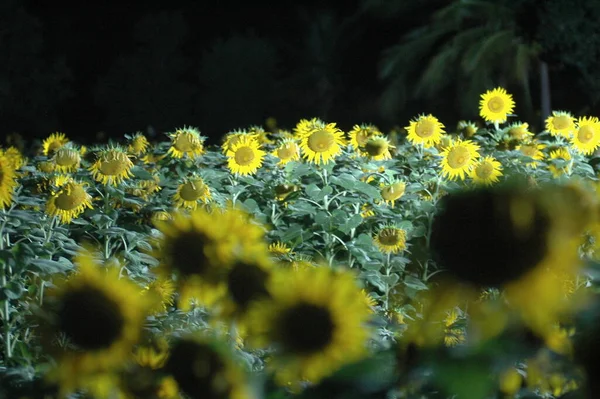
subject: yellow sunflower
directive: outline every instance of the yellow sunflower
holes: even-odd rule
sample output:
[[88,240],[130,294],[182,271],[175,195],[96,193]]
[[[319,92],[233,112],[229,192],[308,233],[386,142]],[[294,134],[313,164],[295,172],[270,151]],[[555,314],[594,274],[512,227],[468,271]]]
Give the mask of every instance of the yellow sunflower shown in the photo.
[[303,135],[300,144],[303,153],[303,157],[307,159],[309,163],[320,164],[325,164],[335,159],[342,151],[342,146],[345,145],[344,134],[339,128],[337,128],[335,123],[330,123],[319,129],[315,129]]
[[372,205],[368,203],[364,203],[361,207],[361,211],[360,213],[361,217],[366,219],[367,218],[375,216],[376,214]]
[[369,139],[373,137],[382,136],[382,134],[376,126],[368,124],[363,124],[361,125],[354,125],[352,129],[348,133],[350,139],[350,143],[354,151],[355,151],[362,156],[366,155],[363,148],[367,143]]
[[76,172],[80,165],[81,161],[81,156],[79,151],[67,145],[62,146],[62,147],[55,151],[52,160],[54,162],[55,166],[54,170],[61,173],[72,173]]
[[402,229],[397,228],[393,226],[386,226],[382,228],[374,235],[373,240],[375,244],[380,251],[384,253],[395,253],[403,251],[406,249],[406,231]]
[[389,205],[393,208],[395,206],[395,202],[401,198],[405,194],[406,186],[404,182],[398,180],[386,185],[381,184],[380,193],[384,202]]
[[474,122],[462,120],[458,122],[457,127],[458,132],[462,134],[464,138],[470,138],[474,136],[478,130],[478,126]]
[[117,186],[123,182],[126,179],[133,177],[131,170],[133,166],[134,166],[127,153],[118,147],[113,147],[101,151],[97,156],[96,161],[91,165],[89,169],[94,179],[99,182],[105,185],[110,185]]
[[57,132],[52,134],[42,142],[42,146],[43,154],[50,157],[54,154],[54,152],[69,142],[69,140],[64,133]]
[[530,132],[528,123],[519,122],[515,122],[510,125],[506,130],[509,136],[513,139],[519,141],[525,141],[533,139],[533,133]]
[[316,130],[320,130],[325,129],[327,124],[319,118],[313,118],[309,120],[305,119],[301,119],[296,125],[294,129],[294,134],[296,138],[300,140],[309,134]]
[[14,170],[10,162],[4,155],[0,155],[0,209],[4,209],[8,207],[11,203],[14,190],[17,185],[16,175]]
[[478,184],[491,185],[498,182],[501,175],[502,177],[502,167],[501,163],[491,156],[486,156],[475,164],[473,168],[470,173],[470,176],[473,181]]
[[600,120],[596,117],[580,117],[577,122],[575,131],[571,139],[572,146],[585,155],[591,155],[600,145]]
[[269,136],[269,132],[268,132],[261,126],[253,125],[248,128],[248,133],[254,135],[261,145],[270,145],[274,143],[274,142]]
[[232,173],[242,175],[250,175],[255,174],[262,165],[265,152],[260,147],[260,143],[255,139],[249,138],[244,136],[239,138],[235,144],[232,144],[226,155],[228,158],[228,167]]
[[73,219],[78,217],[87,209],[93,209],[91,195],[85,190],[85,183],[83,183],[72,180],[63,185],[57,192],[52,193],[46,204],[46,213],[52,217],[57,216],[61,222],[66,224],[71,223]]
[[508,94],[504,88],[498,87],[481,95],[480,106],[480,116],[488,122],[497,123],[501,123],[506,122],[508,115],[513,112],[515,104],[511,94]]
[[248,384],[246,376],[233,358],[233,354],[220,343],[213,342],[203,337],[187,336],[176,340],[172,346],[170,355],[165,366],[164,371],[174,378],[180,390],[192,399],[209,398],[253,399],[254,396]]
[[0,147],[0,156],[5,156],[9,163],[15,171],[19,169],[26,164],[26,159],[17,148],[11,146],[5,150]]
[[457,177],[464,181],[466,175],[471,171],[480,155],[478,154],[479,146],[470,140],[465,140],[457,139],[440,154],[442,158],[440,165],[442,169],[442,176],[454,181]]
[[572,157],[567,147],[561,147],[549,153],[549,162],[548,169],[551,173],[554,178],[557,178],[564,175],[570,175],[572,168]]
[[268,250],[272,255],[279,256],[290,254],[291,250],[285,243],[278,241],[269,245]]
[[251,345],[274,345],[276,351],[268,365],[275,373],[276,380],[280,385],[296,385],[304,380],[315,383],[334,372],[343,365],[356,361],[366,354],[366,341],[370,334],[366,324],[370,316],[370,310],[366,303],[364,295],[357,285],[355,275],[348,271],[336,271],[325,266],[313,268],[305,268],[296,270],[284,269],[273,275],[269,283],[270,300],[265,300],[254,303],[249,310],[252,322]]
[[368,156],[372,160],[382,160],[391,159],[390,149],[394,148],[386,137],[380,136],[376,136],[368,139],[366,143],[363,148],[363,155]]
[[223,154],[225,154],[232,149],[234,145],[238,144],[238,142],[242,139],[256,140],[260,143],[259,139],[258,134],[254,133],[255,132],[250,132],[244,129],[237,129],[227,133],[224,137],[224,141],[221,147]]
[[442,135],[444,132],[444,126],[437,118],[430,114],[428,115],[419,115],[415,120],[410,121],[410,125],[405,128],[408,132],[407,140],[414,145],[421,144],[426,148],[429,148],[440,142]]
[[204,153],[204,148],[203,144],[205,137],[201,136],[200,131],[192,127],[185,127],[177,129],[174,133],[169,134],[171,141],[171,146],[167,153],[174,158],[182,158],[185,156],[192,158],[198,157]]
[[552,111],[552,115],[546,119],[546,129],[551,135],[556,136],[562,136],[568,138],[572,135],[575,130],[575,119],[569,112],[563,111]]
[[167,312],[168,308],[174,305],[174,299],[176,292],[176,286],[172,280],[163,278],[158,278],[150,283],[142,293],[144,295],[148,296],[148,301],[152,303],[149,313],[156,314]]
[[125,190],[132,195],[142,198],[147,202],[151,196],[162,189],[160,185],[160,176],[156,173],[152,173],[153,176],[152,179],[139,180]]
[[278,165],[282,166],[286,164],[291,161],[300,159],[300,149],[295,139],[283,139],[278,146],[272,153],[273,156],[279,158]]
[[545,144],[541,144],[534,140],[532,140],[517,146],[516,150],[520,151],[523,155],[528,157],[532,159],[532,161],[526,163],[527,166],[533,168],[533,169],[537,168],[537,163],[545,158],[545,155],[542,150],[547,147]]
[[138,157],[145,154],[150,144],[146,137],[142,133],[138,132],[130,139],[127,149],[129,153]]
[[199,202],[206,204],[211,200],[212,196],[210,189],[203,179],[199,177],[188,178],[184,183],[179,185],[176,192],[173,197],[174,204],[178,208],[196,209]]
[[119,279],[119,269],[101,266],[90,250],[86,249],[78,252],[75,258],[76,272],[67,278],[57,278],[53,287],[47,291],[41,316],[40,328],[46,333],[40,335],[47,353],[51,354],[57,362],[56,367],[49,372],[48,378],[59,385],[61,394],[65,395],[86,384],[86,380],[96,374],[111,372],[120,368],[131,357],[132,347],[138,342],[147,310],[147,304],[139,293],[141,289],[127,278]]

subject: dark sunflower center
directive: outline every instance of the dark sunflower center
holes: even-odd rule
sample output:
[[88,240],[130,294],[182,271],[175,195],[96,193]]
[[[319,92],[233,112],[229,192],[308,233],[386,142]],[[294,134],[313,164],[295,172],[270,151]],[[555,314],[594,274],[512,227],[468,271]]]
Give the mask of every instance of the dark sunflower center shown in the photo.
[[181,390],[193,399],[224,399],[229,398],[231,390],[231,382],[226,375],[226,365],[221,356],[213,349],[207,345],[187,340],[181,340],[173,348],[170,356],[165,367],[168,372],[173,376]]
[[266,287],[266,282],[269,274],[266,271],[255,265],[243,263],[236,263],[228,275],[227,280],[228,289],[231,296],[237,305],[245,309],[252,301],[268,295]]
[[83,287],[67,292],[62,299],[61,307],[58,312],[58,328],[65,333],[72,343],[85,350],[97,350],[109,347],[121,336],[125,323],[123,315],[118,304],[103,292],[94,287]]
[[170,242],[169,254],[172,265],[171,266],[180,273],[185,276],[196,275],[202,275],[208,270],[209,260],[205,253],[205,247],[208,242],[208,238],[203,233],[195,231],[190,231],[181,233]]
[[303,354],[316,352],[324,349],[332,341],[335,326],[330,311],[324,307],[306,303],[301,303],[286,310],[280,320],[280,331],[282,343],[285,349],[290,352]]
[[484,287],[500,287],[506,283],[516,280],[537,265],[547,253],[547,236],[550,225],[549,216],[535,199],[521,191],[513,190],[487,188],[469,192],[446,195],[443,200],[442,210],[436,216],[433,223],[430,243],[432,255],[441,267],[447,270],[457,278]]

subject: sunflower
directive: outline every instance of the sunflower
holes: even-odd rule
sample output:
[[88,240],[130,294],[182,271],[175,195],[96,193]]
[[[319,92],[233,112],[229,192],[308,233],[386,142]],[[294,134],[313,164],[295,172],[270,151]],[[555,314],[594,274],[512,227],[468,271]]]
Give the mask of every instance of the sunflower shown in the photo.
[[533,137],[533,133],[530,132],[528,123],[519,122],[515,122],[510,125],[506,130],[506,131],[511,138],[518,141],[522,141],[531,140]]
[[389,205],[393,208],[396,201],[400,199],[405,193],[406,188],[406,184],[403,182],[398,180],[386,185],[381,184],[380,193],[384,202]]
[[85,190],[85,183],[83,183],[72,180],[65,184],[56,192],[52,193],[46,204],[46,213],[52,217],[56,216],[60,219],[61,223],[70,224],[73,219],[78,217],[87,209],[93,209],[91,195]]
[[69,140],[64,133],[57,132],[52,134],[42,142],[42,146],[43,154],[50,157],[61,147],[69,142]]
[[547,147],[545,144],[541,144],[534,140],[532,140],[517,146],[516,150],[520,151],[523,155],[529,157],[533,161],[525,163],[525,165],[534,169],[537,168],[537,163],[545,158],[545,155],[542,150]]
[[466,337],[464,329],[459,324],[459,314],[456,308],[455,308],[448,312],[444,320],[444,344],[448,347],[452,347],[466,342]]
[[279,158],[278,165],[282,166],[286,164],[291,161],[300,159],[300,149],[295,139],[283,139],[278,146],[272,153],[273,156]]
[[440,142],[442,134],[444,132],[444,126],[437,118],[430,114],[427,115],[421,115],[411,121],[409,126],[405,127],[408,132],[407,140],[414,145],[421,144],[426,148],[429,148]]
[[454,180],[457,178],[464,180],[466,175],[473,169],[476,161],[480,156],[478,152],[480,146],[469,140],[465,140],[457,139],[440,154],[442,157],[440,165],[442,169],[442,176],[449,178],[450,180]]
[[147,296],[152,303],[152,307],[150,309],[150,313],[157,314],[166,312],[168,308],[174,305],[174,298],[176,291],[176,286],[172,280],[163,278],[158,278],[150,283],[142,293]]
[[221,147],[223,154],[227,154],[233,147],[235,145],[242,139],[255,140],[260,143],[258,140],[258,136],[255,132],[250,132],[244,129],[237,129],[227,133],[224,137],[224,142]]
[[265,300],[254,303],[249,312],[252,323],[251,334],[254,340],[249,341],[255,345],[274,344],[276,351],[269,365],[275,373],[276,381],[282,385],[297,384],[304,380],[315,383],[336,371],[339,367],[359,359],[366,354],[366,343],[369,333],[365,325],[370,316],[370,310],[366,304],[365,297],[356,283],[355,275],[348,271],[338,271],[325,267],[318,267],[294,270],[284,269],[273,275],[269,283],[270,300]]
[[52,160],[54,162],[55,166],[54,170],[61,173],[72,173],[76,172],[80,165],[81,161],[81,156],[79,151],[73,148],[68,145],[65,145],[55,151]]
[[395,148],[391,144],[387,138],[380,136],[376,136],[368,139],[364,147],[364,151],[363,155],[367,156],[372,160],[382,160],[391,159],[390,148]]
[[17,185],[16,176],[15,171],[11,165],[10,161],[4,155],[0,155],[0,209],[4,209],[8,207],[11,203],[14,190]]
[[19,150],[12,146],[5,150],[0,148],[0,156],[6,157],[9,162],[11,166],[15,171],[19,169],[26,164],[26,160]]
[[127,188],[126,191],[132,195],[139,197],[147,201],[149,200],[150,196],[162,189],[160,185],[160,176],[156,173],[152,173],[152,179],[147,179],[141,180],[137,180],[133,186]]
[[201,136],[200,131],[192,127],[185,127],[177,129],[174,133],[169,134],[171,141],[171,146],[167,153],[174,158],[182,158],[187,155],[188,157],[193,158],[200,156],[204,153],[204,148],[203,144],[205,137]]
[[233,354],[219,344],[200,337],[184,337],[175,341],[172,347],[170,355],[165,366],[165,371],[172,376],[181,390],[191,399],[203,399],[207,398],[224,399],[250,399],[254,397],[249,388],[245,375],[232,358]]
[[487,156],[476,163],[470,173],[470,176],[473,181],[478,184],[491,185],[499,181],[499,177],[502,176],[502,167],[501,163],[491,156]]
[[376,126],[368,124],[363,124],[361,125],[354,125],[352,129],[348,133],[350,139],[350,143],[352,147],[359,155],[363,156],[367,155],[363,148],[371,138],[383,135]]
[[488,122],[497,123],[501,123],[506,122],[508,115],[513,112],[515,104],[511,94],[508,94],[504,88],[498,87],[481,95],[480,106],[480,116]]
[[521,389],[523,382],[523,377],[519,371],[513,367],[510,367],[499,375],[499,379],[498,383],[500,392],[508,397],[513,397]]
[[393,226],[385,226],[379,230],[377,234],[373,237],[373,241],[380,251],[384,253],[395,253],[400,252],[406,249],[406,231]]
[[324,164],[328,163],[341,153],[343,144],[345,146],[344,133],[338,128],[335,123],[330,123],[319,129],[315,129],[304,135],[301,140],[300,145],[303,153],[303,157],[307,159],[309,163],[320,164]]
[[[47,291],[42,312],[43,321],[40,328],[47,332],[41,335],[45,349],[57,360],[57,365],[48,375],[49,379],[59,385],[62,393],[67,394],[84,385],[88,377],[98,373],[104,373],[121,368],[125,361],[130,358],[133,346],[138,341],[147,310],[147,304],[139,293],[141,289],[128,279],[120,279],[118,269],[107,267],[102,268],[89,249],[79,250],[75,258],[76,272],[69,277],[55,281],[55,285]],[[56,344],[57,340],[65,343],[59,346]]]
[[150,144],[146,137],[141,133],[137,132],[130,140],[127,150],[129,153],[138,157],[145,154]]
[[210,189],[203,179],[199,177],[188,178],[184,183],[179,185],[176,192],[173,197],[173,200],[177,208],[196,209],[198,202],[207,203],[211,200],[212,196]]
[[562,136],[568,138],[572,135],[576,128],[575,123],[575,119],[569,112],[563,111],[552,111],[552,115],[546,119],[546,129],[551,135],[556,136]]
[[291,250],[285,243],[278,241],[269,245],[268,250],[272,255],[279,256],[290,254]]
[[474,122],[462,120],[458,122],[457,127],[458,132],[462,134],[464,138],[470,138],[474,136],[477,132],[479,128],[478,127]]
[[255,139],[249,138],[244,136],[238,139],[235,144],[232,144],[226,154],[228,158],[228,167],[232,173],[242,175],[250,175],[255,174],[262,165],[265,152],[260,147],[260,143]]
[[316,130],[324,130],[327,124],[319,118],[313,118],[309,120],[305,119],[301,119],[296,125],[294,129],[294,134],[296,138],[300,140],[311,133]]
[[548,169],[551,173],[554,178],[557,178],[564,175],[570,175],[572,167],[572,157],[567,147],[561,147],[549,153],[549,161]]
[[123,182],[126,179],[133,177],[131,170],[134,165],[125,151],[118,147],[113,147],[101,151],[97,156],[96,160],[89,168],[95,180],[105,185],[111,185],[116,186]]
[[269,136],[269,132],[268,132],[261,126],[253,125],[248,128],[248,133],[254,135],[261,145],[270,145],[274,143],[274,142]]
[[582,117],[577,120],[576,129],[571,139],[572,146],[585,155],[591,155],[600,145],[600,120],[596,117]]
[[374,210],[372,205],[368,203],[364,203],[361,207],[361,211],[360,213],[361,217],[366,219],[367,218],[375,216],[376,214]]

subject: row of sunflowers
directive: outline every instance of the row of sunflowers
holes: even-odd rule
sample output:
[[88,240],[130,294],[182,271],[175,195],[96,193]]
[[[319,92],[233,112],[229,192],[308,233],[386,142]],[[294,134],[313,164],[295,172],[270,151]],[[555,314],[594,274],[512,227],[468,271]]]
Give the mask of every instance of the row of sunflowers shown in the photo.
[[512,96],[499,87],[482,95],[479,107],[483,123],[463,121],[451,131],[432,114],[418,115],[404,128],[384,134],[374,125],[356,125],[348,132],[317,118],[300,120],[292,131],[254,126],[226,133],[220,147],[209,147],[198,129],[185,126],[168,134],[168,140],[152,143],[142,134],[125,135],[123,142],[85,148],[58,131],[45,139],[39,152],[26,157],[14,146],[0,151],[0,293],[1,336],[0,393],[10,398],[229,398],[340,397],[446,398],[543,397],[595,397],[595,349],[589,347],[599,332],[595,304],[597,243],[600,232],[600,187],[597,183],[594,152],[600,147],[600,119],[554,110],[541,133],[531,132],[528,124],[517,120]]

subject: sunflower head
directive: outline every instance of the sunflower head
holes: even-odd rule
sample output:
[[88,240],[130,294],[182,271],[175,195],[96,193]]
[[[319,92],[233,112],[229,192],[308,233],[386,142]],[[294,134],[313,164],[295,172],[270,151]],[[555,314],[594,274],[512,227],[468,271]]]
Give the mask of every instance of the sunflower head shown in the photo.
[[295,139],[283,139],[278,146],[271,154],[279,159],[278,165],[282,166],[293,160],[300,160],[300,149]]
[[527,140],[529,140],[533,137],[533,133],[530,132],[528,123],[516,122],[510,125],[506,130],[511,139],[516,140],[520,142]]
[[394,226],[386,226],[381,228],[373,238],[375,244],[381,252],[388,253],[396,253],[402,251],[406,248],[406,231],[402,229],[398,228]]
[[57,216],[62,223],[71,223],[73,219],[78,217],[87,209],[93,209],[91,195],[87,192],[83,183],[68,179],[67,183],[63,183],[58,191],[52,194],[46,204],[46,213],[51,216]]
[[53,158],[52,158],[55,165],[55,170],[62,173],[72,173],[76,171],[79,167],[81,162],[81,156],[79,151],[73,148],[68,145],[65,145],[55,151]]
[[174,158],[182,158],[185,156],[192,158],[198,157],[204,153],[204,148],[203,144],[205,137],[201,136],[200,131],[192,127],[183,127],[168,135],[171,139],[171,146],[168,151],[168,154]]
[[572,146],[582,153],[588,155],[593,153],[600,145],[600,120],[596,117],[582,117],[578,119],[576,129],[571,139]]
[[226,155],[228,151],[230,151],[234,145],[238,144],[241,139],[253,139],[260,143],[258,140],[258,136],[256,133],[247,131],[246,129],[236,129],[229,132],[224,136],[224,141],[221,147],[224,155]]
[[478,184],[491,185],[499,181],[499,177],[502,176],[502,165],[496,159],[491,156],[486,156],[475,164],[473,168],[470,173],[470,177],[472,178],[474,182]]
[[53,156],[56,151],[57,150],[69,142],[69,140],[64,133],[57,132],[53,133],[42,142],[42,148],[43,154],[49,157]]
[[361,125],[354,125],[352,129],[348,133],[352,147],[356,151],[361,155],[363,155],[363,148],[367,143],[370,138],[383,135],[375,125],[365,124]]
[[14,169],[9,160],[4,155],[0,155],[0,209],[4,209],[9,206],[12,201],[12,198],[14,190],[17,185],[16,174]]
[[280,241],[276,241],[278,242],[271,243],[268,248],[269,252],[273,255],[278,256],[282,256],[287,255],[291,253],[291,248],[290,248],[284,243]]
[[522,144],[517,146],[516,150],[520,151],[523,155],[528,157],[532,159],[532,161],[526,163],[526,165],[532,168],[537,168],[537,163],[545,158],[545,154],[542,151],[547,145],[541,144],[534,140],[530,140],[532,141],[527,141]]
[[557,136],[561,136],[569,138],[575,130],[575,119],[569,112],[563,111],[552,111],[552,115],[549,116],[546,120],[546,130],[552,135]]
[[226,153],[228,160],[228,167],[232,173],[242,175],[250,175],[255,174],[262,165],[265,152],[260,147],[260,143],[255,139],[244,136],[238,138],[235,144],[231,144],[229,149]]
[[294,134],[297,139],[300,140],[307,135],[311,133],[316,130],[321,130],[325,128],[327,124],[319,118],[313,118],[309,120],[305,119],[301,119],[296,125],[294,129]]
[[470,138],[474,136],[478,130],[478,126],[474,122],[462,120],[458,122],[457,128],[458,132],[462,134],[464,138]]
[[382,185],[380,192],[381,195],[386,204],[394,206],[396,201],[402,197],[405,193],[406,188],[406,184],[401,181],[395,181],[390,184],[386,185]]
[[476,161],[479,157],[479,146],[470,140],[465,140],[457,139],[440,154],[442,157],[441,164],[443,176],[453,180],[457,178],[464,180],[466,175],[471,171],[474,166]]
[[177,190],[173,198],[176,207],[179,208],[196,209],[199,202],[208,203],[212,197],[210,189],[201,177],[194,177],[189,179],[188,179],[178,186]]
[[133,135],[129,141],[129,146],[128,144],[127,151],[131,154],[137,156],[143,155],[147,150],[150,144],[148,140],[141,132],[138,132]]
[[564,175],[570,175],[572,168],[571,159],[572,161],[572,156],[567,147],[559,147],[559,148],[550,152],[549,157],[549,162],[548,169],[551,173],[554,178],[560,177]]
[[120,184],[126,179],[133,177],[131,170],[134,166],[127,153],[119,147],[112,147],[101,151],[97,155],[96,161],[90,166],[90,170],[95,180],[105,185],[112,185],[116,186]]
[[342,151],[342,146],[345,145],[344,134],[339,128],[337,128],[335,123],[329,123],[322,128],[316,129],[304,134],[301,140],[300,146],[303,152],[303,156],[308,162],[316,164],[325,164],[335,159]]
[[508,94],[504,88],[498,87],[481,95],[480,106],[480,116],[488,122],[497,123],[501,123],[506,122],[508,115],[513,112],[515,104],[511,94]]
[[442,133],[444,133],[444,126],[437,118],[430,114],[426,115],[421,115],[410,122],[410,125],[405,128],[408,132],[407,140],[414,145],[421,144],[426,148],[432,147],[441,140]]
[[387,138],[382,136],[378,136],[369,138],[364,146],[364,151],[370,159],[375,160],[380,160],[391,159],[391,155],[390,150],[393,147]]

